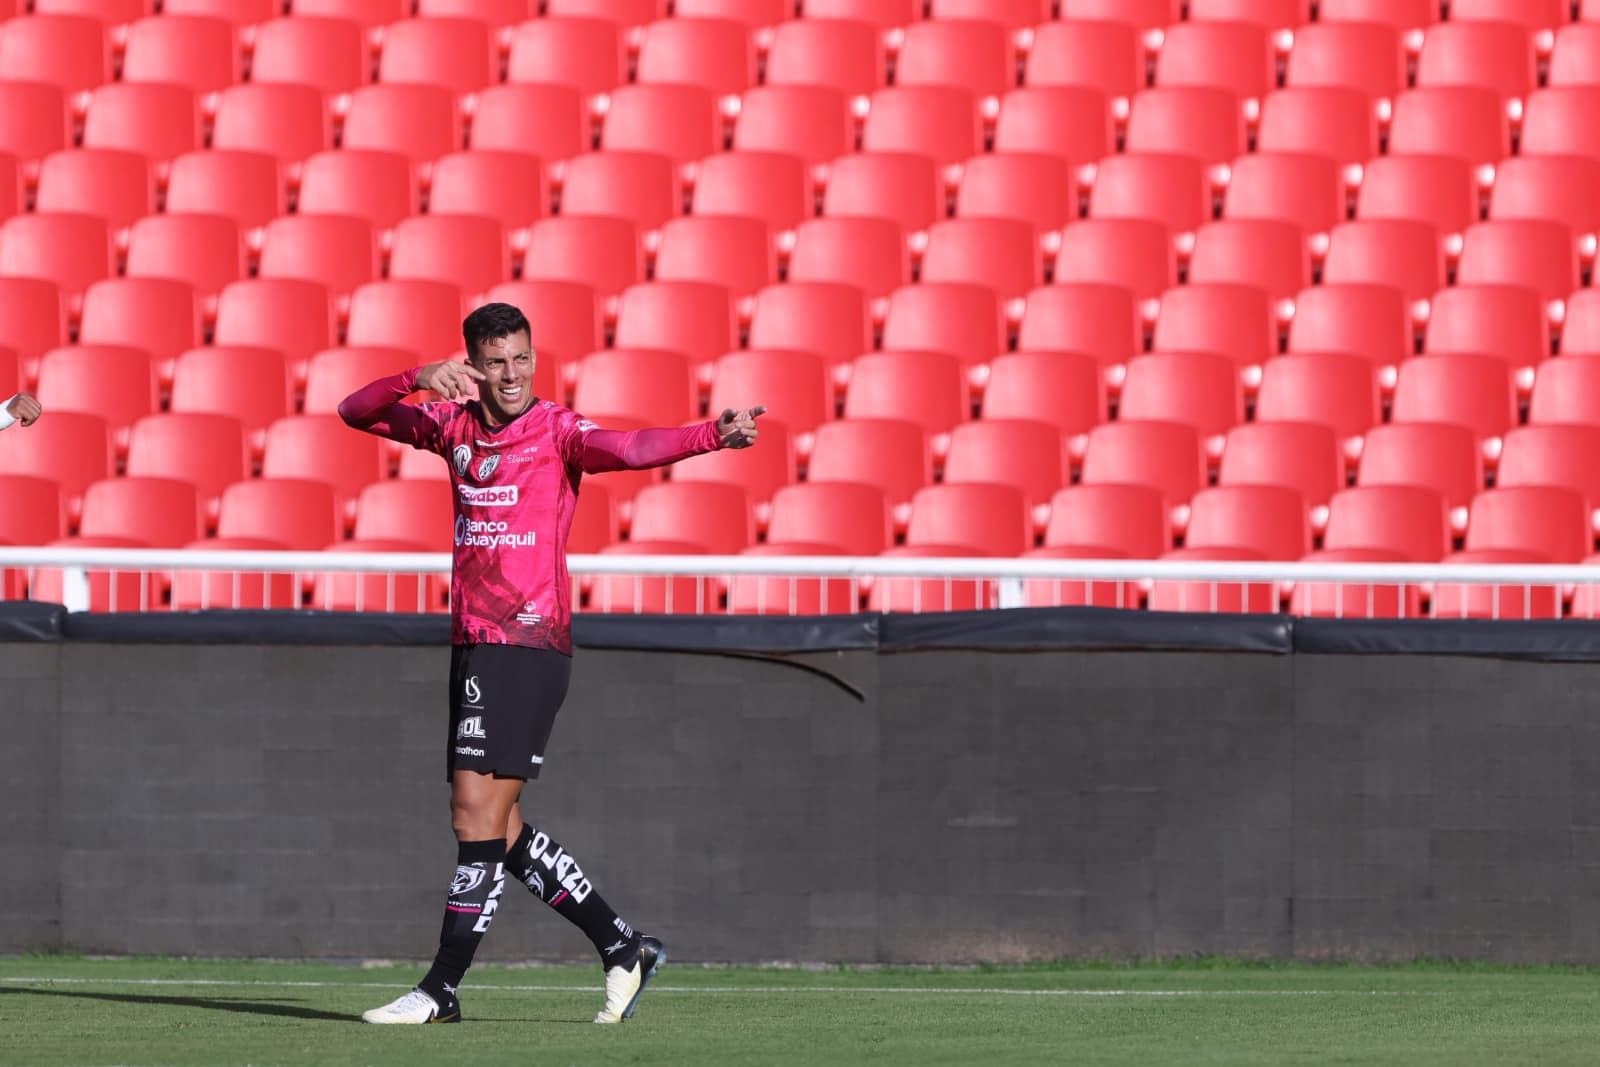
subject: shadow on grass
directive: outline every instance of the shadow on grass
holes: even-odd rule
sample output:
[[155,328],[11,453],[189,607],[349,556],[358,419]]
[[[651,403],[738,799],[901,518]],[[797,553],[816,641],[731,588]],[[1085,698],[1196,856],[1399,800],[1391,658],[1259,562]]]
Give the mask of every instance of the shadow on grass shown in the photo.
[[360,1017],[351,1014],[322,1011],[268,1000],[242,1000],[128,993],[107,993],[34,987],[0,987],[0,995],[28,995],[65,997],[140,1005],[154,1005],[198,1008],[249,1014],[272,1015],[291,1018],[361,1023]]

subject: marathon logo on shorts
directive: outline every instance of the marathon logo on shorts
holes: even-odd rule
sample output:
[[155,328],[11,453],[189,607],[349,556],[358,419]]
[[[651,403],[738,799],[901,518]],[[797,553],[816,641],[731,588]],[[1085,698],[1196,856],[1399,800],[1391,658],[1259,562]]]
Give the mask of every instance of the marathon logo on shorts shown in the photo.
[[519,500],[518,485],[514,485],[486,487],[475,487],[462,484],[457,486],[460,499],[464,505],[479,507],[503,507],[516,505]]
[[455,746],[454,753],[458,756],[467,756],[471,757],[482,758],[486,756],[486,752],[484,749],[465,746]]
[[511,532],[506,521],[468,519],[464,516],[457,516],[454,530],[454,542],[456,546],[487,548],[508,548],[531,547],[536,544],[536,531]]

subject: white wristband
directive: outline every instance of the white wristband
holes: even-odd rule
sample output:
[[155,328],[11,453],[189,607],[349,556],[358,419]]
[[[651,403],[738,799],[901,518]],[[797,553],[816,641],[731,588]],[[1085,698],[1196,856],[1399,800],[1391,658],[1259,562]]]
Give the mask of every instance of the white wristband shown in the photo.
[[10,403],[17,397],[13,396],[0,405],[0,430],[4,430],[10,426],[17,420],[10,413],[9,409]]

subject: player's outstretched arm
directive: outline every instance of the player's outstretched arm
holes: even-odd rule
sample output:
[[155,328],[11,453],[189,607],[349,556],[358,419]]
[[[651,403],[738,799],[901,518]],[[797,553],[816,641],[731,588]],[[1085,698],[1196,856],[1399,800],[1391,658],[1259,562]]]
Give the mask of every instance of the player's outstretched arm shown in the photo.
[[36,398],[27,393],[18,393],[0,407],[0,429],[5,429],[15,422],[26,428],[37,420],[42,413],[42,407]]
[[759,406],[736,411],[728,408],[717,420],[680,428],[655,428],[624,432],[591,428],[582,438],[581,466],[586,473],[631,469],[644,469],[667,465],[689,457],[722,448],[743,448],[752,446],[757,438],[756,419],[768,409]]
[[403,403],[405,397],[420,389],[428,389],[451,401],[467,394],[469,380],[482,379],[482,374],[466,364],[458,361],[444,361],[376,380],[346,397],[339,406],[339,415],[351,427],[422,448],[428,448],[437,432],[437,422],[417,406]]

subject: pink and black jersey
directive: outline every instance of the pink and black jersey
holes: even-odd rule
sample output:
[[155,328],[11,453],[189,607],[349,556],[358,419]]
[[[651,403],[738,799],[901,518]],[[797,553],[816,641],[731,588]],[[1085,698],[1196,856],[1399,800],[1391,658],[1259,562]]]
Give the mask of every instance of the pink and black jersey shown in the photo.
[[547,400],[534,401],[519,417],[498,428],[487,427],[478,401],[405,404],[399,401],[415,390],[416,370],[376,381],[344,400],[339,412],[351,425],[443,456],[448,461],[455,514],[451,596],[454,644],[509,644],[553,649],[570,655],[570,583],[566,563],[566,546],[582,474],[658,466],[720,447],[714,424],[625,432],[603,430],[571,410]]

